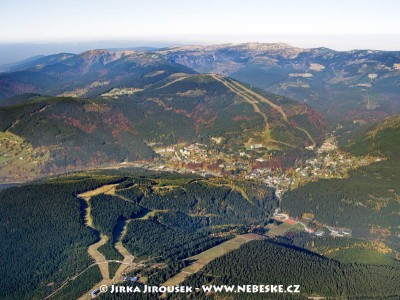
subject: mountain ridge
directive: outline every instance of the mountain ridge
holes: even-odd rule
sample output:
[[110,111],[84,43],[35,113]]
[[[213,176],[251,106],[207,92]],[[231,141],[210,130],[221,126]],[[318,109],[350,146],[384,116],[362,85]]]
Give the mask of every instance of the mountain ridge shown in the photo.
[[191,46],[191,48],[179,47],[159,50],[159,52],[174,61],[190,67],[199,72],[215,73],[230,77],[259,87],[276,94],[280,94],[298,101],[310,104],[314,108],[322,112],[327,113],[334,119],[347,122],[372,122],[381,120],[400,111],[400,103],[398,83],[400,82],[400,51],[359,50],[343,51],[337,51],[326,48],[299,48],[284,44],[244,43],[246,44],[230,44],[210,46]]
[[[39,65],[31,62],[29,68],[9,73],[0,73],[0,99],[17,95],[23,93],[38,93],[51,95],[55,96],[70,91],[77,89],[88,89],[94,82],[99,92],[92,94],[98,96],[107,91],[113,88],[122,86],[129,87],[135,86],[140,88],[149,83],[153,83],[174,73],[196,73],[189,68],[169,61],[158,54],[145,52],[128,51],[91,50],[78,55],[62,54],[41,58],[37,61]],[[163,73],[155,74],[158,76],[152,77],[143,77],[147,73],[151,73],[156,68],[163,69]],[[80,96],[93,96],[89,93],[88,95],[84,92],[79,95]]]
[[[43,147],[50,152],[50,157],[42,170],[46,174],[64,169],[74,169],[141,160],[152,160],[158,157],[158,152],[174,146],[178,154],[183,144],[202,143],[210,154],[201,154],[194,162],[218,169],[223,163],[230,165],[236,161],[245,161],[243,166],[238,162],[233,169],[244,168],[252,154],[258,159],[260,164],[284,167],[295,160],[300,154],[311,153],[311,149],[324,138],[327,126],[322,116],[307,106],[283,97],[263,92],[229,78],[208,74],[175,74],[159,80],[140,89],[115,88],[102,96],[95,98],[48,97],[29,95],[13,99],[19,104],[0,107],[0,130],[14,134],[35,148]],[[157,78],[159,70],[151,69],[153,73]]]
[[[346,123],[373,123],[400,112],[400,51],[360,50],[338,51],[322,47],[318,48],[301,48],[282,43],[243,43],[241,44],[204,45],[192,45],[155,49],[148,51],[131,51],[97,50],[87,51],[61,61],[62,55],[52,57],[61,60],[57,63],[45,57],[24,66],[29,68],[23,69],[24,65],[13,67],[17,72],[0,73],[0,98],[26,92],[59,95],[68,92],[73,95],[73,89],[87,89],[97,79],[104,82],[112,81],[110,87],[140,87],[142,79],[122,80],[121,76],[129,77],[129,72],[134,73],[129,66],[139,62],[129,62],[129,58],[142,56],[142,63],[154,56],[173,68],[178,69],[185,73],[212,73],[231,77],[235,79],[263,89],[274,94],[279,94],[308,105],[329,116],[331,120]],[[101,95],[98,93],[86,93],[81,91],[75,96],[80,97]],[[107,88],[97,88],[105,93]],[[70,74],[80,74],[74,77]]]

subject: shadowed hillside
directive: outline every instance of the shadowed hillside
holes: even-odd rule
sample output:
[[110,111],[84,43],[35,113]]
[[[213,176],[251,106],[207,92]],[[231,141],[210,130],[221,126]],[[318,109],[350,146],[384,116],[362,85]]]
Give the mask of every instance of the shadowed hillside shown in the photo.
[[[285,98],[254,89],[232,79],[213,75],[176,74],[139,89],[130,88],[128,84],[111,90],[96,99],[63,97],[46,97],[33,95],[21,96],[12,98],[18,104],[0,107],[0,130],[14,134],[31,145],[37,151],[41,149],[50,155],[45,164],[40,164],[40,173],[45,174],[73,169],[141,160],[151,160],[159,155],[155,153],[157,148],[181,144],[200,143],[206,147],[212,147],[221,154],[215,157],[232,161],[239,157],[239,153],[247,150],[267,164],[271,161],[275,166],[284,167],[291,163],[303,153],[312,153],[306,149],[311,149],[324,137],[326,125],[322,116],[307,106]],[[11,174],[2,174],[3,178],[10,178]],[[11,149],[5,149],[5,153],[10,153]],[[162,73],[156,70],[154,74]],[[37,174],[39,165],[35,168]]]

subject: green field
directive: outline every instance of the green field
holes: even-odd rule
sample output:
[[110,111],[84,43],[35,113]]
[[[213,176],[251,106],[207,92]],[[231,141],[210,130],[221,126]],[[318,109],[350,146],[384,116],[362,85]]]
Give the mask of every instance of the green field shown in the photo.
[[40,175],[42,170],[49,159],[49,151],[44,147],[39,147],[35,148],[29,143],[17,135],[10,132],[0,132],[0,181],[4,182],[11,181],[9,182],[18,181],[24,181],[32,179]]
[[272,237],[279,236],[284,236],[286,232],[300,231],[304,231],[304,227],[302,225],[298,224],[289,224],[284,222],[284,223],[281,224],[277,226],[272,227],[268,232],[268,235]]

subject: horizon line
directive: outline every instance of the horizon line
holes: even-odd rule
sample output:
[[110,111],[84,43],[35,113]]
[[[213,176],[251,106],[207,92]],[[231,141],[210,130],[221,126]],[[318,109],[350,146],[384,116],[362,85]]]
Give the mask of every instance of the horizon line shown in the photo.
[[[316,49],[323,48],[339,52],[344,52],[360,50],[382,51],[389,52],[395,52],[400,51],[400,48],[390,48],[382,47],[384,48],[368,47],[348,47],[346,48],[329,46],[322,42],[318,44],[320,46],[314,46],[296,45],[297,43],[293,41],[292,42],[283,40],[271,41],[256,40],[238,41],[217,41],[191,40],[183,41],[168,39],[152,39],[130,38],[113,39],[111,38],[106,38],[102,39],[93,39],[71,40],[63,40],[55,41],[57,40],[14,41],[0,41],[0,46],[9,46],[26,45],[45,46],[56,45],[60,46],[65,45],[80,45],[100,43],[124,43],[128,44],[131,43],[134,45],[112,45],[90,49],[91,50],[133,48],[143,47],[160,48],[192,46],[211,46],[234,45],[257,44],[283,44],[294,48],[307,49]],[[349,37],[353,35],[346,35]]]

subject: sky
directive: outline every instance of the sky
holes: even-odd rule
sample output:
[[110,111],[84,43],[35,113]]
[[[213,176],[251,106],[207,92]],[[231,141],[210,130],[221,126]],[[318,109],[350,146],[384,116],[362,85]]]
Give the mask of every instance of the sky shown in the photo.
[[140,41],[144,43],[153,41],[200,44],[251,42],[283,42],[302,47],[327,47],[337,50],[344,50],[365,48],[387,50],[400,50],[400,0],[349,0],[345,1],[341,0],[330,1],[324,0],[240,0],[196,0],[144,0],[140,1],[116,0],[70,0],[66,1],[54,0],[0,0],[0,44],[13,43],[75,43],[93,41]]

